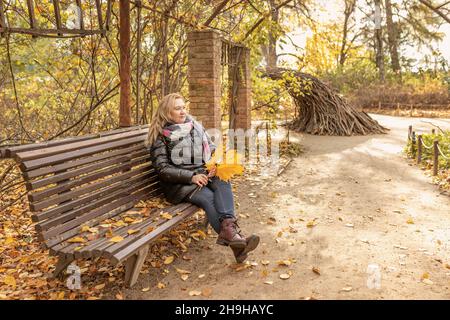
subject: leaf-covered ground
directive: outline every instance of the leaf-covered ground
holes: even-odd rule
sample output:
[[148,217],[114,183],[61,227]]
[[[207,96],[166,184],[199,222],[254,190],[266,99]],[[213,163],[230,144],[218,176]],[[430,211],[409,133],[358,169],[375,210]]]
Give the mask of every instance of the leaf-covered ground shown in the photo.
[[[413,119],[374,115],[373,117],[392,130],[389,134],[357,137],[329,137],[292,134],[291,138],[300,142],[306,151],[294,159],[288,167],[278,178],[266,177],[255,171],[233,181],[239,225],[245,233],[258,233],[261,237],[261,243],[244,264],[236,264],[229,248],[215,245],[216,234],[210,229],[202,229],[202,214],[191,219],[160,240],[152,248],[136,286],[131,289],[123,287],[123,267],[112,268],[107,261],[86,262],[76,261],[82,270],[82,290],[68,290],[64,281],[47,279],[56,262],[38,244],[24,200],[0,213],[0,298],[5,299],[356,299],[450,299],[450,198],[434,184],[432,178],[405,157],[401,151],[406,141],[408,125],[413,124],[415,128],[429,132],[433,127],[417,118]],[[367,286],[369,265],[375,265],[380,272],[381,281],[379,289]],[[450,128],[450,120],[433,120],[439,126]],[[149,206],[163,205],[149,202]]]

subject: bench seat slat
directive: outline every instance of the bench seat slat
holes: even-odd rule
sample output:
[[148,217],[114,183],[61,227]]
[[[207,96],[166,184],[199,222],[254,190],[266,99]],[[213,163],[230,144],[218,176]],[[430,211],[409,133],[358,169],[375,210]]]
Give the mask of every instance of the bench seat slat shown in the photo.
[[[92,241],[89,241],[88,244],[90,245],[89,249],[84,251],[86,259],[91,257],[92,250],[98,247],[103,245],[108,242],[110,238],[105,237],[108,230],[105,229],[98,233],[98,238]],[[118,228],[114,230],[113,234],[114,236],[127,234],[128,230],[137,228],[137,229],[141,228],[145,228],[145,226],[151,223],[151,219],[146,219],[139,224],[133,225],[129,225]],[[75,252],[81,251],[81,249],[76,251],[75,248],[81,244],[74,244],[65,242],[65,247],[59,250],[58,255],[63,256],[70,258],[75,257]],[[86,246],[82,249],[87,248]]]
[[[127,231],[131,229],[142,231],[143,229],[145,233],[145,230],[152,224],[154,224],[155,215],[159,213],[163,209],[159,208],[154,208],[151,212],[149,218],[148,216],[145,220],[138,224],[134,224],[114,230],[114,235],[124,236],[125,239],[130,236]],[[100,252],[113,243],[108,243],[108,238],[102,238],[94,240],[91,245],[91,243],[80,250],[73,253],[75,258],[79,257],[90,258],[94,257],[94,251],[99,250]],[[165,208],[164,211],[171,213],[186,206],[187,205],[182,203],[171,207]],[[71,257],[70,252],[66,252],[66,256]]]
[[[98,238],[91,240],[81,249],[75,252],[77,258],[81,258],[84,253],[91,248],[94,247],[103,241],[103,238],[102,238],[109,229],[104,228],[104,229],[99,230],[98,237]],[[56,253],[64,252],[68,251],[65,249],[71,244],[64,241],[62,242],[57,244],[51,247],[51,250]],[[135,208],[131,208],[130,210],[124,211],[124,214],[135,211],[137,209]],[[87,232],[80,233],[77,233],[81,236],[89,236],[89,232],[85,231]],[[124,226],[117,229],[118,230],[122,230],[130,226]],[[123,215],[120,212],[119,214],[114,217],[117,217]],[[97,223],[99,224],[93,225],[93,227],[97,227],[100,223],[101,222]],[[140,225],[145,222],[143,220],[143,222],[138,225]],[[154,211],[158,208],[154,208],[153,211]],[[85,256],[86,258],[89,256]]]
[[[139,201],[152,197],[161,195],[160,189],[156,189],[150,190],[146,189],[135,193],[135,194],[127,196],[115,202],[101,208],[101,212],[93,218],[83,222],[80,224],[86,225],[91,227],[96,225],[107,219],[111,218],[125,211],[130,209],[136,205]],[[48,249],[79,234],[79,228],[75,228],[65,231],[57,235],[46,240],[44,238],[46,245]],[[98,211],[94,212],[98,214]]]
[[192,205],[191,207],[184,211],[180,214],[169,220],[158,228],[154,230],[133,242],[127,245],[122,247],[112,254],[111,261],[116,264],[128,258],[132,255],[139,249],[157,238],[168,230],[172,228],[199,210],[198,206]]
[[[180,204],[162,209],[160,208],[153,209],[153,214],[148,217],[143,221],[138,224],[132,224],[118,228],[112,231],[114,236],[121,236],[125,239],[118,243],[114,243],[104,236],[108,230],[106,229],[102,230],[99,234],[97,239],[90,241],[79,250],[74,250],[81,245],[78,243],[64,243],[52,248],[52,250],[57,251],[58,255],[68,258],[74,258],[78,257],[89,258],[102,256],[107,256],[107,253],[115,251],[120,247],[136,240],[146,234],[149,227],[158,228],[168,220],[159,219],[155,221],[155,215],[161,211],[173,214],[187,210],[193,206],[191,203],[182,203]],[[140,232],[129,235],[127,231],[131,229],[138,230]]]
[[[146,230],[142,230],[135,234],[130,235],[126,235],[125,239],[122,241],[117,243],[113,243],[108,246],[94,250],[94,256],[101,256],[109,258],[113,257],[113,253],[117,251],[131,243],[136,241],[147,234]],[[174,214],[172,219],[166,220],[160,219],[151,223],[148,227],[154,227],[154,230],[161,228],[164,224],[169,223],[171,220],[176,218],[178,213],[182,214],[183,212],[191,210],[195,206],[190,203],[184,203],[184,205],[176,209],[169,212]],[[168,211],[164,208],[164,212]]]

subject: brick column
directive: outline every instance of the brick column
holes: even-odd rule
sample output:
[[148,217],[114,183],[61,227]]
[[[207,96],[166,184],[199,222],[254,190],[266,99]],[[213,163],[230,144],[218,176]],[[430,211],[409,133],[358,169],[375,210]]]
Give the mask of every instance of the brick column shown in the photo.
[[221,42],[219,33],[213,30],[202,30],[188,33],[188,71],[190,112],[197,120],[202,122],[203,126],[207,129],[212,128],[221,129],[221,111],[220,107],[221,93],[220,74],[221,76]]

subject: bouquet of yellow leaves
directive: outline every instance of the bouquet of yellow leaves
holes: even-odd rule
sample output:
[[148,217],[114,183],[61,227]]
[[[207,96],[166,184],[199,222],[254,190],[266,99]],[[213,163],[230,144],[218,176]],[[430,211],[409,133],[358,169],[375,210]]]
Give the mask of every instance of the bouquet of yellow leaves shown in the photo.
[[[244,166],[242,164],[242,156],[233,149],[227,151],[224,158],[222,149],[218,149],[211,158],[205,165],[208,172],[208,180],[212,177],[211,173],[215,170],[215,175],[221,180],[225,181],[229,181],[233,176],[242,174],[244,170]],[[191,198],[202,187],[198,186],[192,193],[190,196]]]
[[233,176],[242,174],[244,170],[244,166],[242,164],[242,156],[233,149],[227,150],[225,157],[223,157],[223,152],[219,148],[214,154],[212,158],[206,163],[206,167],[209,172],[213,171],[215,167],[215,175],[220,179],[224,181],[229,181]]

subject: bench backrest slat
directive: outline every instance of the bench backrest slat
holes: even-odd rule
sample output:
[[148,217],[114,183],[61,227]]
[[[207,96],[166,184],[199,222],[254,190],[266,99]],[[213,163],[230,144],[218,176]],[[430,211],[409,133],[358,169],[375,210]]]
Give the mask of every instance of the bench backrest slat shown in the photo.
[[50,166],[44,167],[40,167],[36,169],[28,171],[24,171],[23,175],[27,180],[35,178],[41,176],[47,175],[51,173],[58,172],[70,169],[87,164],[94,163],[97,161],[114,157],[121,155],[126,155],[142,149],[142,145],[138,144],[130,147],[118,149],[110,152],[95,154],[91,156],[79,159]]
[[28,192],[28,199],[39,238],[50,248],[80,233],[82,225],[95,225],[132,207],[141,200],[161,194],[158,177],[151,165],[150,154],[144,144],[148,131],[148,126],[115,130],[95,135],[53,141],[46,143],[11,147],[5,151],[20,163]]
[[108,142],[100,145],[91,146],[86,148],[81,149],[67,152],[63,151],[59,154],[48,156],[41,158],[23,161],[19,157],[18,161],[22,161],[21,162],[20,166],[23,171],[34,169],[40,167],[52,165],[64,162],[78,158],[104,152],[117,148],[129,146],[133,144],[138,144],[142,143],[145,139],[145,135],[138,136],[125,139],[112,142]]
[[149,125],[140,125],[142,126],[137,126],[115,129],[98,133],[85,135],[82,136],[70,137],[48,141],[41,142],[37,143],[33,143],[21,145],[6,146],[3,151],[5,152],[4,157],[9,158],[13,158],[17,153],[39,149],[71,143],[76,142],[97,138],[103,137],[129,131],[135,131],[139,129],[143,129],[148,128]]
[[[44,240],[60,234],[73,228],[77,228],[86,222],[90,220],[98,217],[108,212],[114,208],[119,207],[125,203],[134,199],[137,198],[132,192],[138,192],[145,191],[147,194],[149,190],[155,189],[153,186],[148,184],[148,181],[144,181],[143,183],[134,185],[130,187],[125,190],[120,190],[114,198],[114,202],[112,198],[105,206],[95,207],[95,209],[81,215],[65,223],[58,225],[55,227],[41,232]],[[142,190],[138,190],[139,188],[143,188]]]
[[78,201],[76,201],[77,206],[73,210],[67,211],[62,214],[57,215],[53,215],[45,221],[36,226],[39,231],[46,230],[59,224],[61,224],[71,220],[95,208],[113,201],[118,197],[126,193],[128,191],[123,188],[124,183],[134,186],[143,186],[158,182],[156,178],[150,177],[146,174],[131,178],[125,182],[121,182],[110,188],[106,188],[105,192],[102,190],[102,195],[100,198],[98,193],[96,193],[97,197],[88,199],[82,198]]
[[[72,195],[70,190],[76,190],[72,192],[78,192],[89,188],[76,188],[90,182],[96,181],[102,181],[108,177],[116,173],[130,170],[132,166],[143,164],[143,167],[150,167],[149,159],[148,155],[143,158],[132,159],[130,158],[114,166],[92,172],[78,178],[74,177],[74,178],[55,185],[56,186],[49,185],[46,189],[37,191],[30,192],[28,197],[30,202],[35,203],[44,199],[45,204],[39,205],[39,206],[35,204],[33,211],[40,210],[52,204],[60,203],[70,198],[67,198]],[[61,194],[61,199],[57,197],[51,197],[57,194]],[[81,196],[81,193],[77,194]],[[100,184],[100,182],[95,183]],[[67,193],[62,194],[67,191]]]

